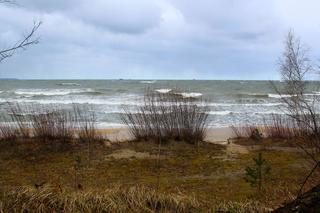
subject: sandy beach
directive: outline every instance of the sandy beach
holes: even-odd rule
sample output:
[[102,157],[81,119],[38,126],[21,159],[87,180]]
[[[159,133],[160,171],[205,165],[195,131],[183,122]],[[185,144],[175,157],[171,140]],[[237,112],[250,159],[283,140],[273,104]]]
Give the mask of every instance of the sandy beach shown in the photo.
[[[223,127],[219,128],[208,128],[207,133],[204,141],[214,143],[219,143],[223,144],[227,143],[227,142],[229,138],[233,138],[235,136],[231,128],[229,127]],[[103,135],[112,142],[123,142],[132,140],[132,136],[127,128],[109,128],[107,129],[101,129],[100,132]]]

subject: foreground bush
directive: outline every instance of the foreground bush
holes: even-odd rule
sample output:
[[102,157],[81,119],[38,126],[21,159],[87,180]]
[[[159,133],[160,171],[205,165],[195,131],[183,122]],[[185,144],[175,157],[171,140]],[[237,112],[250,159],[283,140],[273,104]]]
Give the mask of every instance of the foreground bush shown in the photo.
[[128,126],[132,134],[136,140],[147,140],[152,139],[158,141],[166,141],[171,139],[178,141],[185,141],[196,145],[199,141],[203,141],[206,133],[208,113],[209,109],[201,99],[185,98],[174,93],[160,93],[147,91],[144,96],[144,102],[142,106],[137,107],[136,112],[132,112],[125,108],[125,112],[121,117],[124,124]]
[[261,203],[254,201],[247,201],[237,202],[225,201],[213,203],[201,203],[197,201],[194,196],[190,196],[180,193],[169,193],[157,192],[156,190],[144,187],[137,187],[125,188],[115,187],[102,192],[84,191],[72,192],[68,193],[59,188],[45,186],[39,189],[26,187],[6,193],[1,194],[0,201],[0,212],[26,212],[30,213],[60,212],[68,213],[79,212],[113,213],[120,212],[134,212],[138,213],[143,212],[184,213],[199,212],[224,212],[247,213],[255,213],[270,212],[270,209],[264,207]]
[[68,193],[64,192],[60,189],[48,187],[38,189],[32,188],[24,188],[5,194],[0,202],[0,212],[63,212],[67,213],[76,212],[148,212],[190,212],[198,208],[199,204],[193,197],[180,194],[170,194],[160,193],[154,190],[141,187],[134,187],[127,189],[122,189],[118,187],[104,191],[103,193],[87,192],[80,192]]

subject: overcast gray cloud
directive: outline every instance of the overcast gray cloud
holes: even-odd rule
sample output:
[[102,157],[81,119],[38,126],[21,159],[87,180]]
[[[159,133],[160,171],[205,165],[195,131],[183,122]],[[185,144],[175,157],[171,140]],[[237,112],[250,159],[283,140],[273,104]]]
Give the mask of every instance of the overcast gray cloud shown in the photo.
[[320,52],[320,45],[317,41],[320,30],[320,2],[313,0],[302,1],[296,0],[202,0],[196,1],[184,0],[72,0],[18,0],[18,6],[0,4],[0,47],[6,47],[14,42],[31,27],[34,20],[42,20],[43,24],[39,32],[41,43],[7,60],[0,65],[0,77],[37,78],[124,78],[207,79],[278,79],[276,64],[277,59],[281,54],[284,35],[292,27],[312,49],[312,54],[317,58]]

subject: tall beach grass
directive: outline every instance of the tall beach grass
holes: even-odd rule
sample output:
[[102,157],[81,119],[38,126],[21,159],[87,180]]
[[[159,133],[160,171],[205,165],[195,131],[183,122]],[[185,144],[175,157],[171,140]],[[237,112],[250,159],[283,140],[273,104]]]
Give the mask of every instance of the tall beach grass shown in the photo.
[[37,105],[31,105],[9,104],[9,112],[1,117],[0,128],[0,140],[13,141],[21,139],[36,139],[40,141],[54,141],[69,142],[77,140],[84,142],[97,140],[101,138],[97,130],[97,125],[95,113],[87,107],[73,105],[72,109],[67,110],[54,105],[50,105],[45,107],[41,107]]

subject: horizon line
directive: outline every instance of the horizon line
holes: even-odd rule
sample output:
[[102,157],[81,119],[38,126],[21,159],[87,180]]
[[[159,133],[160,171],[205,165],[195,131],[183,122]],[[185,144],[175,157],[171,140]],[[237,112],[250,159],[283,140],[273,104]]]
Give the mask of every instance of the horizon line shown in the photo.
[[79,81],[86,80],[119,80],[119,81],[123,80],[142,81],[281,81],[281,79],[155,79],[149,78],[151,79],[145,78],[120,78],[86,78],[88,79],[82,78],[37,78],[1,78],[0,76],[0,80],[69,80]]

